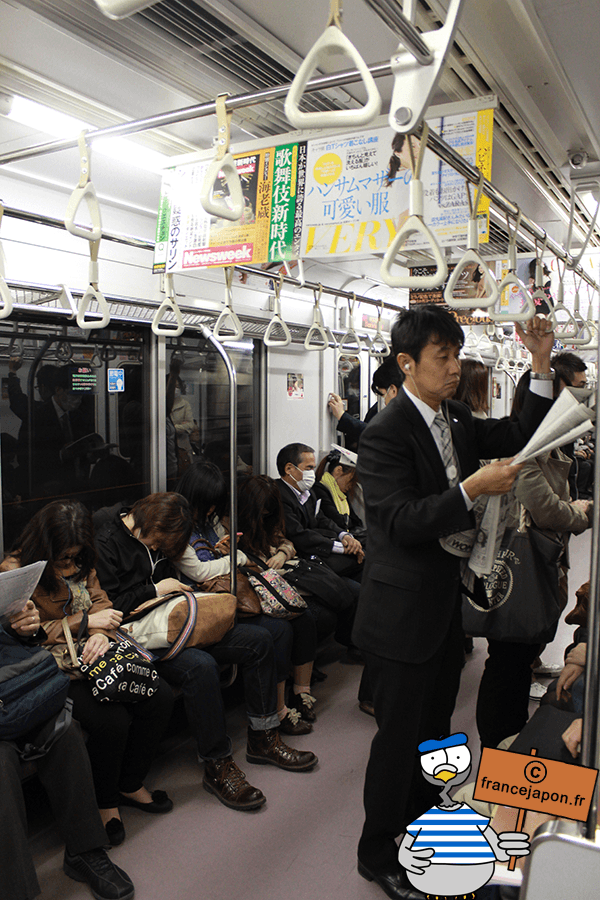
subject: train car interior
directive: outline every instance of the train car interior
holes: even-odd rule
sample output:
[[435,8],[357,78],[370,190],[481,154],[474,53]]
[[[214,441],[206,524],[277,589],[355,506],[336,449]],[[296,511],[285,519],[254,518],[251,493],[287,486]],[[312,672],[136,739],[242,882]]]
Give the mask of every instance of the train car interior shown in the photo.
[[[34,514],[56,498],[79,499],[91,512],[173,489],[188,466],[201,459],[216,463],[230,485],[231,560],[236,559],[238,478],[248,473],[277,476],[276,453],[292,440],[312,446],[319,461],[336,443],[357,450],[327,406],[332,393],[340,396],[346,415],[362,421],[373,403],[372,376],[390,354],[390,331],[399,310],[426,302],[446,305],[465,331],[462,357],[485,365],[489,416],[509,416],[516,385],[531,362],[514,326],[540,311],[553,321],[556,351],[573,352],[585,362],[592,445],[599,369],[600,227],[600,5],[592,0],[345,0],[164,0],[0,0],[0,350],[1,542],[6,554]],[[246,816],[226,809],[202,790],[200,767],[180,709],[152,769],[152,781],[167,787],[176,809],[165,819],[130,812],[125,843],[110,854],[132,876],[139,900],[317,898],[375,900],[382,891],[356,874],[356,846],[362,823],[362,783],[376,721],[359,710],[356,695],[362,669],[331,636],[320,644],[315,666],[327,679],[313,684],[320,716],[313,733],[296,741],[319,755],[318,769],[299,778],[267,767],[258,770],[268,805]],[[485,898],[535,900],[597,897],[600,869],[595,793],[587,821],[543,820],[530,862],[511,871],[498,865]],[[595,502],[593,528],[571,539],[568,607],[574,607],[576,589],[591,579],[582,765],[599,768],[598,535],[599,469],[592,458],[584,497]],[[81,900],[90,890],[61,875],[62,847],[34,777],[26,785],[32,851],[45,900]],[[466,658],[453,726],[469,735],[475,765],[480,761],[474,703],[486,655],[485,640],[477,637]],[[243,748],[246,728],[239,679],[223,689],[233,747]],[[556,638],[544,651],[544,663],[560,665],[573,629],[561,620]],[[169,424],[175,406],[184,409],[190,426],[169,451]],[[54,431],[38,411],[51,400],[70,414]]]

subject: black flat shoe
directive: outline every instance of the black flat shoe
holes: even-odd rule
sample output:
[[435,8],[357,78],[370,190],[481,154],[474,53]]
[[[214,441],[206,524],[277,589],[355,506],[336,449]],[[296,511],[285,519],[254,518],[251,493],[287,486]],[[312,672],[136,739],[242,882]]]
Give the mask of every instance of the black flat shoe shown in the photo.
[[378,873],[371,871],[359,861],[357,868],[360,875],[368,881],[374,881],[383,890],[386,895],[394,900],[425,900],[426,895],[414,889],[410,884],[404,872],[399,865],[387,871],[383,871]]
[[112,847],[122,844],[125,839],[125,830],[122,821],[115,817],[108,821],[105,826],[105,830],[107,835],[108,841]]
[[173,808],[173,802],[163,790],[156,790],[151,793],[152,802],[148,803],[143,803],[120,793],[119,805],[132,807],[150,813],[169,813]]

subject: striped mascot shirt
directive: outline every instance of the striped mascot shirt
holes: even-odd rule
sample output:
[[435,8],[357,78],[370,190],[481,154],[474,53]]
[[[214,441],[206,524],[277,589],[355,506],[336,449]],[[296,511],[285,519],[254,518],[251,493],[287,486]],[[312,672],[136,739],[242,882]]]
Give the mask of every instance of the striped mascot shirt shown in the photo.
[[477,813],[464,803],[452,809],[434,807],[407,826],[407,832],[415,838],[411,849],[415,850],[429,848],[433,848],[435,853],[431,860],[432,864],[450,864],[469,865],[494,861],[496,856],[483,834],[491,820]]

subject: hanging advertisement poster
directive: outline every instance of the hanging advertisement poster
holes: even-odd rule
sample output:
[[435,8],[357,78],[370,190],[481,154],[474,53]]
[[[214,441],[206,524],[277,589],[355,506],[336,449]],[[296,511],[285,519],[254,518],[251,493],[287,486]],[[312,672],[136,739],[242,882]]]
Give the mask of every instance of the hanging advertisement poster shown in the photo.
[[[157,226],[153,272],[183,272],[207,267],[264,263],[295,258],[299,255],[306,165],[306,142],[297,142],[233,155],[240,179],[244,200],[244,208],[241,218],[234,222],[204,212],[200,199],[206,172],[213,159],[189,162],[164,170]],[[213,197],[228,202],[229,192],[225,177],[220,172],[213,190]]]
[[[386,126],[338,137],[325,137],[308,141],[308,149],[301,256],[305,258],[362,255],[385,252],[396,233],[408,216],[410,182],[412,178],[410,139],[414,158],[418,156],[420,142],[417,138],[400,135]],[[426,148],[421,173],[424,190],[424,219],[442,247],[466,242],[469,205],[464,179]],[[493,123],[493,109],[486,109],[427,120],[430,128],[470,163],[478,166],[486,178],[490,179]],[[487,242],[489,200],[483,197],[479,207],[478,226],[480,242]],[[405,242],[406,249],[417,249],[426,245],[420,235],[413,235]]]

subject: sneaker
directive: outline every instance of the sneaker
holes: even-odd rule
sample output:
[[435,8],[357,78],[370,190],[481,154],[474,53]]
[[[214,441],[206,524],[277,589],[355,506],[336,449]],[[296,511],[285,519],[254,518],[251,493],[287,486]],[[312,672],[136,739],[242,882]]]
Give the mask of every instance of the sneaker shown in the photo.
[[92,850],[73,855],[65,848],[63,868],[66,875],[76,881],[88,883],[96,900],[130,900],[134,895],[134,886],[128,875],[121,869],[112,863],[105,850],[101,849]]
[[304,720],[299,711],[293,708],[288,708],[286,715],[280,722],[279,727],[280,732],[287,735],[302,735],[312,732],[312,724],[308,721]]
[[290,747],[283,742],[278,729],[255,730],[248,726],[246,758],[248,762],[259,764],[271,764],[289,771],[307,771],[313,769],[319,760],[315,754],[309,751],[300,751]]
[[246,779],[244,772],[239,769],[232,756],[219,759],[208,759],[204,761],[204,767],[203,786],[206,791],[214,795],[227,807],[238,810],[252,810],[263,806],[266,801],[264,794],[257,788],[253,787]]
[[530,700],[539,701],[541,700],[547,691],[547,687],[539,682],[536,681],[532,683],[529,694]]
[[313,708],[316,702],[316,698],[308,693],[302,693],[298,694],[292,694],[290,701],[287,708],[296,710],[304,720],[311,723],[316,721],[316,714]]
[[562,665],[551,665],[542,663],[533,669],[533,673],[538,676],[556,678],[561,674],[563,667]]

